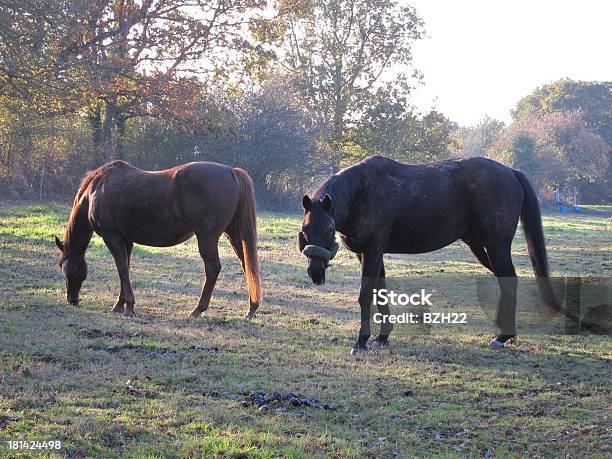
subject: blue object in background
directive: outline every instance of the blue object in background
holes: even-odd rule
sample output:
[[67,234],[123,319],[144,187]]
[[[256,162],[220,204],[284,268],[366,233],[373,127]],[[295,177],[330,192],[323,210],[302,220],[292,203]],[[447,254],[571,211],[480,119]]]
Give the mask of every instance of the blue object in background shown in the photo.
[[573,212],[578,213],[579,213],[583,210],[582,209],[580,206],[576,205],[575,205],[573,207]]
[[568,208],[562,205],[559,205],[559,209],[560,213],[566,213],[568,212]]

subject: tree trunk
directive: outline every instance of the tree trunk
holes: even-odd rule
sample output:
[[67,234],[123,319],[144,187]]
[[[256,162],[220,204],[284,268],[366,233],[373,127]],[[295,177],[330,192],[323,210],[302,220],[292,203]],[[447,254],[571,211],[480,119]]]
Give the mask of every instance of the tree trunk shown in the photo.
[[104,140],[103,136],[102,121],[101,105],[98,101],[95,107],[89,117],[90,126],[92,130],[92,141],[94,149],[94,157],[95,165],[98,166],[105,162],[105,156],[103,140]]
[[117,113],[116,114],[116,121],[115,119],[116,127],[116,134],[114,140],[114,159],[125,160],[124,147],[124,143],[125,127],[126,121],[124,117]]
[[102,147],[104,162],[111,160],[113,157],[113,120],[115,113],[115,108],[113,102],[107,99],[105,106],[105,114],[102,126]]

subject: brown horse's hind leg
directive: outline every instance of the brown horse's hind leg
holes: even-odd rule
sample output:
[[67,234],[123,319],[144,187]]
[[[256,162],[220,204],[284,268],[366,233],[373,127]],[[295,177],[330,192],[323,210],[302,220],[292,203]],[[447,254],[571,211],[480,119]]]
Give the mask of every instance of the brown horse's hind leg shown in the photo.
[[[235,252],[241,263],[242,269],[246,276],[246,270],[244,254],[243,249],[243,245],[241,240],[232,230],[228,229],[226,233],[233,248]],[[254,318],[257,310],[259,306],[259,304],[252,302],[249,297],[249,310],[244,316],[249,319]]]
[[217,280],[219,273],[221,269],[221,265],[218,253],[218,244],[219,236],[211,237],[196,233],[197,237],[199,250],[205,265],[205,280],[198,306],[190,314],[191,317],[198,317],[204,311],[208,309],[213,290]]
[[[135,300],[130,281],[129,274],[130,257],[133,244],[125,242],[122,237],[117,235],[108,235],[103,238],[113,257],[116,265],[120,280],[120,292],[118,300],[111,311],[121,313],[125,311],[125,315],[134,316],[134,308]],[[124,310],[124,304],[126,307]]]

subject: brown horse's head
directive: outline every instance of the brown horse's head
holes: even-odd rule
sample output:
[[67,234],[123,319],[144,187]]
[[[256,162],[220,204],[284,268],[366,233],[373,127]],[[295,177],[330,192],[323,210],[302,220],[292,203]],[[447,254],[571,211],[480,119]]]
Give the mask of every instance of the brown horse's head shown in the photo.
[[69,303],[76,306],[79,302],[79,294],[83,283],[87,277],[87,264],[83,255],[76,255],[65,249],[64,244],[55,236],[55,242],[61,254],[59,262],[59,266],[66,285],[66,298]]
[[335,224],[332,199],[327,193],[324,197],[318,200],[312,201],[308,195],[305,195],[302,202],[305,214],[302,229],[298,236],[298,246],[300,250],[309,260],[308,273],[314,283],[321,286],[325,281],[325,272],[331,259],[333,259],[338,249],[338,245],[335,241]]

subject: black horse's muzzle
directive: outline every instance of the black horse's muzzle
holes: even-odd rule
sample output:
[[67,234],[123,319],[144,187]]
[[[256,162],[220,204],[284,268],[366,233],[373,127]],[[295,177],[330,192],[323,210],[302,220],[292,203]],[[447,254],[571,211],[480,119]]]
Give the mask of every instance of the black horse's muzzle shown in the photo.
[[333,242],[329,250],[319,246],[313,245],[306,245],[302,251],[302,254],[309,258],[318,258],[328,263],[334,258],[338,250],[339,246],[336,242]]
[[314,245],[306,245],[302,233],[299,233],[298,244],[301,253],[309,259],[308,274],[316,285],[322,285],[325,281],[325,272],[331,260],[335,257],[340,246],[334,241],[328,250],[320,246]]

